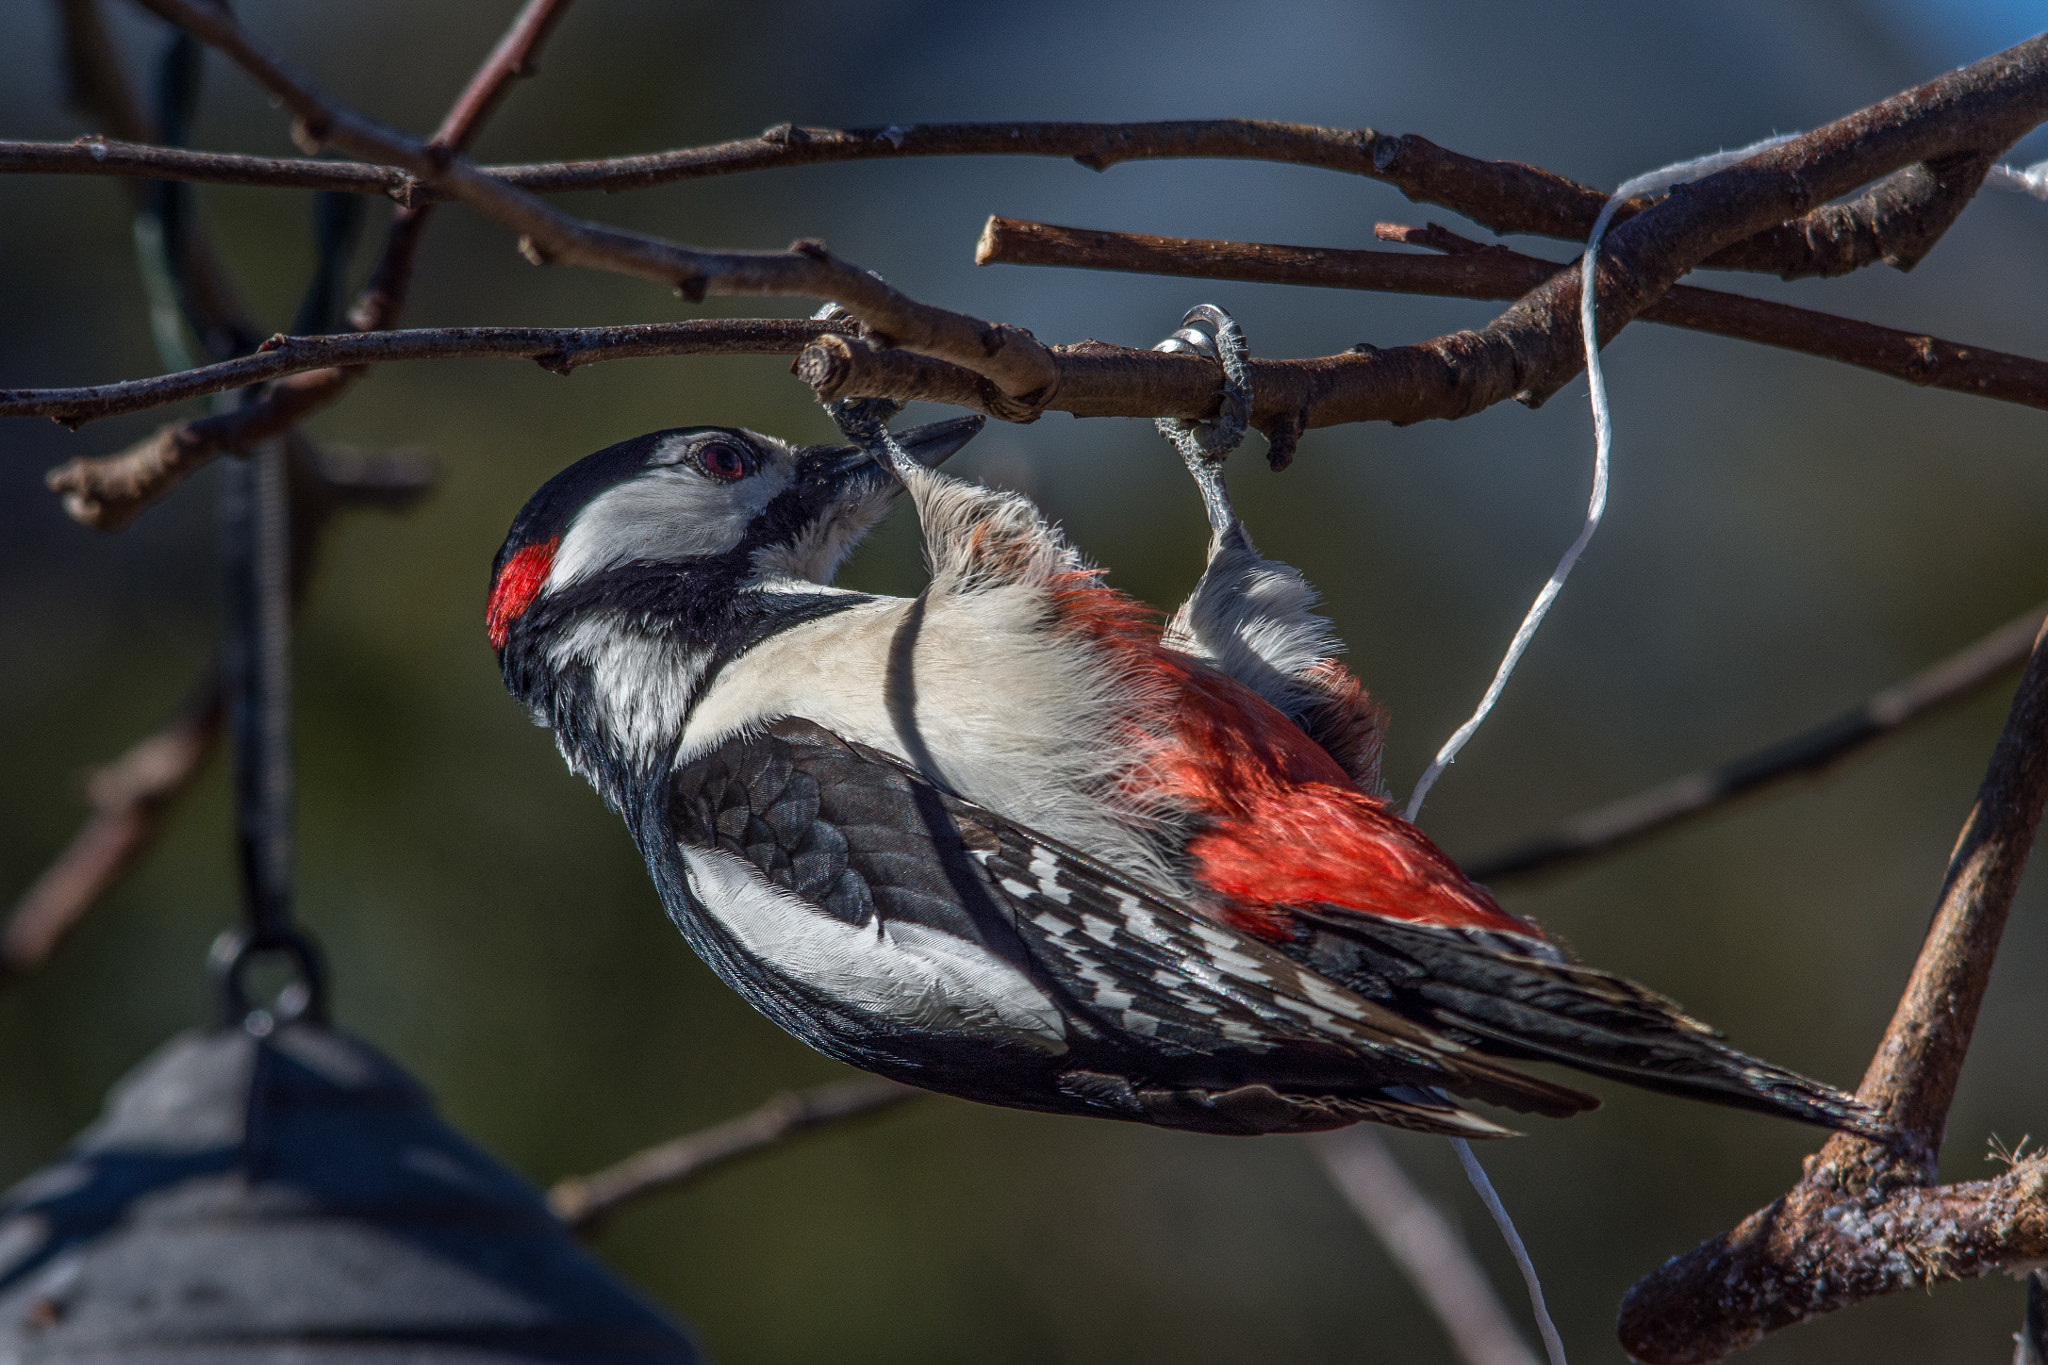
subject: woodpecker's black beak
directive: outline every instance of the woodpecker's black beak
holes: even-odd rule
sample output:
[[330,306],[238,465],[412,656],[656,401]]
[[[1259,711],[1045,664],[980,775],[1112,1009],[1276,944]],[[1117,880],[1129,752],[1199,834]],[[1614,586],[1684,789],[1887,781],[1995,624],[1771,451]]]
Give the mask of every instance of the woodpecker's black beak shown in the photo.
[[[984,427],[986,419],[979,415],[969,415],[905,429],[892,434],[898,447],[928,468],[935,468],[960,449]],[[808,447],[800,453],[800,477],[854,479],[860,475],[887,474],[864,450],[850,445]]]
[[[894,470],[854,445],[813,446],[796,451],[795,476],[791,486],[776,499],[775,510],[779,531],[769,541],[784,548],[776,570],[821,583],[829,582],[841,560],[886,514],[903,487]],[[965,445],[986,423],[977,414],[911,428],[892,434],[899,447],[925,467],[935,467]]]
[[[849,445],[807,447],[799,453],[798,483],[808,491],[818,513],[867,501],[877,494],[884,494],[884,506],[901,488],[893,473],[858,447]],[[984,427],[986,419],[978,414],[912,427],[892,434],[899,448],[928,468],[935,468],[959,450]]]

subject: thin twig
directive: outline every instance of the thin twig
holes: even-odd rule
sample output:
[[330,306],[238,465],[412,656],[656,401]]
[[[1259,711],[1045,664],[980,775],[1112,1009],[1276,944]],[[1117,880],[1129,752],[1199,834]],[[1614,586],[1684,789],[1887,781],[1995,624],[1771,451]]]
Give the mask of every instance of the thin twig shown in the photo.
[[1404,1273],[1467,1365],[1539,1365],[1458,1230],[1408,1177],[1382,1138],[1364,1124],[1310,1138],[1308,1142],[1333,1182]]
[[[1605,199],[1604,192],[1522,163],[1477,159],[1444,149],[1422,137],[1254,120],[1204,120],[1117,124],[1028,122],[894,125],[846,130],[779,125],[754,138],[650,154],[556,163],[484,166],[484,173],[537,194],[597,189],[612,193],[704,177],[831,163],[944,156],[1016,155],[1069,158],[1097,172],[1126,161],[1194,158],[1278,162],[1365,176],[1390,184],[1415,201],[1452,209],[1501,234],[1523,233],[1582,241]],[[1781,274],[1787,278],[1840,274],[1880,261],[1907,269],[1921,258],[1971,198],[1982,173],[1972,152],[1963,159],[1903,168],[1848,204],[1829,205],[1715,254],[1707,266]],[[52,143],[0,142],[0,173],[121,174],[272,187],[340,189],[426,202],[435,189],[397,167],[170,151],[131,143],[94,148]],[[1642,200],[1620,210],[1623,219],[1648,206]]]
[[1551,832],[1522,845],[1466,864],[1467,874],[1485,883],[1554,869],[1617,850],[1783,779],[1817,774],[1873,742],[1976,693],[2025,659],[2048,611],[2038,606],[1926,669],[1871,696],[1867,701],[1827,722],[1741,757],[1689,774],[1577,816]]
[[[1037,265],[1494,300],[1517,299],[1567,265],[1472,241],[1432,223],[1425,229],[1378,223],[1374,232],[1383,239],[1450,253],[1439,258],[1375,250],[1317,248],[1118,233],[991,217],[977,246],[976,263]],[[1767,300],[1676,284],[1640,315],[1640,319],[1816,355],[1913,383],[2048,409],[2048,362],[1953,342]]]
[[602,270],[669,285],[693,301],[709,294],[795,296],[839,302],[894,344],[970,367],[1013,399],[1042,390],[1054,376],[1044,347],[1022,330],[913,301],[872,274],[835,258],[818,243],[801,242],[785,252],[711,252],[581,220],[487,173],[466,158],[385,127],[327,98],[249,35],[229,11],[210,0],[141,0],[152,11],[220,50],[294,115],[302,142],[333,145],[348,154],[398,165],[521,235],[521,251],[537,263],[558,263]]
[[[121,529],[183,479],[221,455],[245,453],[340,399],[368,370],[359,366],[326,366],[294,373],[232,411],[163,427],[147,439],[110,456],[77,458],[49,472],[45,484],[60,495],[69,516],[103,532]],[[567,7],[568,0],[528,0],[502,39],[465,86],[434,136],[437,149],[468,147],[515,79],[530,72],[539,47]],[[394,215],[379,262],[348,315],[358,331],[394,328],[406,302],[419,240],[429,219],[427,206],[407,206]],[[91,61],[74,60],[74,67],[92,74],[99,103],[117,109],[126,86],[111,55]],[[188,263],[198,280],[217,280],[222,274],[210,251],[195,248]],[[88,24],[71,45],[89,49],[95,31]],[[93,0],[64,0],[66,5],[96,16]],[[215,311],[241,317],[242,309],[216,302]],[[209,295],[225,301],[225,291],[216,283]]]
[[1623,1345],[1633,1357],[1659,1365],[1686,1365],[1719,1359],[1777,1329],[1866,1299],[2048,1258],[2048,1159],[2022,1160],[1998,1180],[1934,1187],[1942,1132],[2017,884],[2048,798],[2048,632],[2037,638],[1983,784],[1954,851],[1934,918],[1904,993],[1858,1092],[1899,1134],[1888,1147],[1846,1134],[1832,1135],[1788,1194],[1726,1234],[1674,1259],[1631,1288],[1617,1324]]
[[730,1162],[765,1151],[798,1136],[884,1109],[928,1092],[877,1076],[862,1076],[801,1091],[778,1094],[754,1110],[718,1125],[653,1146],[593,1175],[564,1179],[548,1192],[549,1207],[572,1228],[586,1234],[621,1207],[676,1188]]
[[[810,243],[782,253],[708,253],[572,218],[460,157],[444,155],[328,100],[252,39],[226,10],[208,0],[143,0],[146,5],[228,55],[296,116],[303,136],[359,156],[394,162],[523,235],[528,256],[661,281],[696,299],[708,293],[785,294],[833,300],[861,317],[887,344],[970,371],[1002,401],[993,415],[1024,421],[1051,406],[1074,410],[1063,392],[1074,376],[1060,358],[1025,332],[917,302]],[[1611,336],[1683,275],[1717,251],[1908,165],[1969,152],[1999,151],[2048,115],[2048,34],[1780,145],[1667,198],[1613,230],[1599,271],[1600,315]],[[1295,375],[1294,394],[1257,394],[1253,408],[1295,430],[1347,421],[1465,415],[1512,396],[1540,402],[1580,369],[1576,275],[1565,270],[1532,292],[1481,333],[1368,357],[1328,359]],[[871,391],[875,367],[860,375],[849,351],[810,367],[834,385],[831,397],[906,397]],[[1129,381],[1140,362],[1127,360],[1117,378]]]
[[250,354],[169,375],[72,389],[0,390],[0,417],[47,417],[73,429],[90,422],[237,389],[276,378],[329,369],[425,359],[482,358],[529,359],[560,375],[599,361],[656,356],[731,354],[794,354],[824,334],[852,331],[855,324],[773,319],[701,319],[668,323],[591,327],[455,327],[343,333],[303,337],[275,335]]

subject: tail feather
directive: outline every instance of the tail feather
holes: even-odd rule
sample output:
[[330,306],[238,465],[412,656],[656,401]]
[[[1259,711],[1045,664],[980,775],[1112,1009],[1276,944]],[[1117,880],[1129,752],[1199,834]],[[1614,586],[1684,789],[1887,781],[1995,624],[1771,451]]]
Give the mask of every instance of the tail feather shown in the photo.
[[1565,960],[1553,945],[1519,935],[1415,924],[1326,909],[1308,917],[1318,932],[1296,948],[1315,969],[1411,1018],[1464,1040],[1489,1055],[1553,1062],[1655,1091],[1749,1109],[1880,1139],[1888,1134],[1871,1108],[1839,1090],[1742,1053],[1721,1041],[1718,1032],[1687,1015],[1674,1001],[1623,978]]

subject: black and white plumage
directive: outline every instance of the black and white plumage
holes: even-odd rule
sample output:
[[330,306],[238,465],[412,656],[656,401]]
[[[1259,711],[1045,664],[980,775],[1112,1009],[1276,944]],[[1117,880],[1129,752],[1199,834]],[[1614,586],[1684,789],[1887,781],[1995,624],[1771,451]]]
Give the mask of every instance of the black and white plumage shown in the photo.
[[[1337,646],[1298,573],[1258,556],[1214,484],[1211,562],[1191,601],[1165,625],[1105,586],[1027,501],[930,472],[980,426],[970,418],[902,433],[894,469],[846,446],[799,449],[759,434],[713,427],[655,433],[585,458],[541,489],[515,522],[495,569],[488,624],[508,686],[631,828],[672,919],[719,976],[769,1017],[824,1053],[904,1081],[990,1103],[1228,1133],[1308,1131],[1366,1120],[1476,1138],[1508,1131],[1458,1100],[1560,1117],[1593,1106],[1591,1096],[1511,1069],[1501,1059],[1546,1059],[1636,1084],[1870,1132],[1870,1115],[1841,1093],[1735,1052],[1661,996],[1574,962],[1472,884],[1379,798],[1379,712],[1334,658]],[[923,528],[932,582],[917,599],[877,597],[828,587],[840,559],[907,486]]]

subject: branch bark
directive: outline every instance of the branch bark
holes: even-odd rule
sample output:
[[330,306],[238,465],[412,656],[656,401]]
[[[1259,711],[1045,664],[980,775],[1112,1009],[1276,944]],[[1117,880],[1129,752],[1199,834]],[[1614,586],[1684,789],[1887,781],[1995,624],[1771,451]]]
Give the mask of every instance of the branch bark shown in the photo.
[[[461,327],[359,332],[300,337],[276,334],[250,354],[169,375],[68,389],[0,390],[0,417],[43,416],[73,428],[95,421],[249,386],[268,380],[399,361],[464,358],[527,358],[560,375],[599,361],[656,356],[718,354],[794,354],[822,335],[851,330],[855,324],[778,319],[702,319],[668,323],[591,327]],[[236,425],[206,418],[188,426]],[[246,430],[252,421],[244,417],[239,429]]]
[[1466,873],[1481,882],[1491,882],[1553,870],[1620,849],[1784,779],[1817,774],[1870,744],[1979,691],[2027,657],[2048,608],[2035,608],[1928,668],[1876,694],[1861,705],[1821,725],[1744,756],[1684,776],[1574,817],[1556,830],[1520,846],[1467,864]]
[[[991,155],[1062,157],[1099,171],[1126,161],[1194,158],[1277,162],[1354,174],[1388,183],[1416,202],[1449,208],[1496,232],[1583,240],[1605,200],[1605,193],[1534,166],[1463,156],[1418,136],[1251,120],[1205,120],[1118,124],[1028,122],[900,125],[842,130],[779,125],[754,138],[635,156],[480,168],[492,177],[535,193],[599,190],[611,193],[740,172],[881,159]],[[1983,174],[1964,159],[1904,168],[1849,204],[1827,206],[1714,254],[1707,267],[1781,274],[1786,278],[1842,274],[1879,261],[1910,270],[1968,202]],[[120,174],[234,184],[345,190],[425,202],[437,192],[399,167],[190,152],[113,142],[91,145],[0,141],[0,173]],[[1650,200],[1625,205],[1618,219],[1640,212]]]
[[801,1091],[776,1095],[755,1110],[715,1126],[656,1145],[590,1176],[569,1178],[555,1184],[548,1193],[549,1207],[571,1228],[585,1235],[595,1231],[602,1220],[629,1204],[678,1187],[738,1159],[766,1151],[796,1137],[902,1103],[928,1092],[877,1076],[862,1076]]
[[[232,411],[164,427],[145,440],[111,456],[77,458],[49,472],[45,484],[60,495],[67,513],[83,524],[106,532],[121,529],[192,473],[223,454],[241,454],[286,431],[336,401],[368,371],[360,365],[287,372],[291,376]],[[528,0],[501,40],[465,86],[435,134],[434,145],[443,150],[468,147],[517,77],[530,73],[539,48],[567,8],[568,0]],[[405,206],[395,214],[376,268],[351,310],[350,321],[359,330],[389,329],[397,323],[407,297],[419,240],[429,219],[430,205]],[[97,105],[113,111],[117,128],[125,128],[130,117],[119,112],[135,102],[109,51],[91,60],[74,59],[73,68],[90,74]],[[241,310],[217,283],[205,293],[214,312],[237,319],[239,332],[250,332]],[[196,249],[188,262],[197,279],[218,281],[223,274],[210,250]],[[93,50],[92,34],[105,35],[89,25],[73,30],[72,49]],[[97,17],[93,0],[63,0],[67,7]],[[312,162],[310,166],[337,166],[344,163]]]
[[[1445,252],[1436,258],[1384,251],[1317,248],[1118,233],[991,217],[977,246],[976,264],[1022,264],[1493,300],[1517,299],[1568,265],[1473,241],[1434,224],[1422,229],[1379,223],[1374,230],[1381,239]],[[1675,285],[1641,313],[1642,319],[1819,356],[1913,383],[2048,409],[2048,362],[1948,341],[1794,306],[1685,285]]]
[[1942,1132],[2009,910],[2048,797],[2048,635],[2038,635],[1983,784],[1954,851],[1932,924],[1904,993],[1858,1092],[1899,1134],[1889,1147],[1837,1133],[1820,1149],[1790,1193],[1722,1236],[1674,1259],[1633,1287],[1623,1302],[1618,1329],[1625,1350],[1652,1365],[1683,1365],[1720,1359],[1785,1326],[1877,1296],[2048,1257],[2048,1159],[2021,1160],[2001,1179],[1934,1188]]
[[783,253],[709,252],[581,220],[555,210],[533,194],[495,178],[462,156],[382,126],[327,98],[254,40],[227,10],[209,0],[141,0],[154,12],[223,52],[294,115],[302,142],[332,145],[354,156],[396,164],[443,192],[521,234],[521,251],[536,262],[576,265],[666,284],[693,301],[710,294],[799,296],[836,302],[851,310],[888,343],[969,366],[1012,399],[1043,390],[1054,376],[1046,349],[1022,329],[988,322],[914,301],[870,273],[839,260],[815,242],[799,242]]
[[[209,0],[143,0],[151,9],[226,53],[296,116],[306,137],[366,158],[391,161],[524,235],[528,255],[669,283],[693,299],[707,293],[792,294],[835,301],[861,317],[885,344],[964,368],[995,389],[1002,402],[974,404],[1010,420],[1027,420],[1050,405],[1076,411],[1062,393],[1073,376],[1064,360],[1021,330],[920,304],[810,243],[783,253],[711,253],[570,218],[460,157],[443,154],[327,100],[249,37],[229,13]],[[1611,335],[1713,253],[1910,164],[1966,152],[1999,151],[2048,115],[2048,34],[1761,153],[1747,162],[1685,187],[1612,230],[1598,276],[1605,335]],[[1575,273],[1565,270],[1528,295],[1484,331],[1368,358],[1332,358],[1298,370],[1293,394],[1258,394],[1254,406],[1292,431],[1343,421],[1465,415],[1513,395],[1538,403],[1579,369]],[[908,397],[846,388],[842,381],[836,396]],[[1119,378],[1136,379],[1139,362],[1125,361]]]

